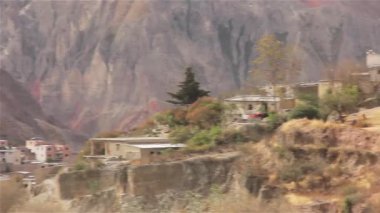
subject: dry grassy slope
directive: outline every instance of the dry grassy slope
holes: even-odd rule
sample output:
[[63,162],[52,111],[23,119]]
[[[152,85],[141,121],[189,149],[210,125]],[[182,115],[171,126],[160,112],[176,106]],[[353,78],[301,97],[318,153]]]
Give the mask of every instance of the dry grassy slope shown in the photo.
[[290,145],[307,145],[325,147],[333,147],[349,149],[364,150],[376,152],[380,151],[380,132],[371,132],[364,129],[354,127],[344,124],[340,124],[327,122],[323,122],[318,120],[312,120],[303,119],[299,120],[293,120],[288,122],[281,126],[277,134],[278,141],[282,141]]
[[[298,205],[309,204],[318,199],[321,200],[335,202],[339,209],[346,197],[355,195],[359,198],[356,202],[370,206],[366,201],[380,192],[380,180],[377,178],[380,174],[380,132],[374,132],[341,124],[331,123],[314,120],[301,119],[289,121],[280,127],[269,143],[259,143],[250,148],[256,155],[259,160],[255,159],[265,169],[274,175],[271,179],[273,184],[277,184],[286,189],[288,193],[285,197],[292,203]],[[296,181],[289,181],[279,180],[279,177],[286,172],[290,171],[301,164],[317,168],[317,172],[306,173],[302,178]]]
[[367,125],[368,123],[369,127],[365,128],[368,130],[380,132],[380,107],[376,107],[371,109],[362,110],[358,113],[353,114],[349,116],[348,116],[347,120],[352,120],[356,119],[357,120],[361,120],[363,119],[363,115],[365,115],[366,119],[364,120]]

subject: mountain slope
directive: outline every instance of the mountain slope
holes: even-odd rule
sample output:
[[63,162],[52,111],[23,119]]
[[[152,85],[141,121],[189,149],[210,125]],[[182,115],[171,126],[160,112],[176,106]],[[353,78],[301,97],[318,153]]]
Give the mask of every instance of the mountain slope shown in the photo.
[[89,133],[110,129],[125,129],[167,105],[161,101],[167,99],[166,92],[176,90],[175,86],[183,77],[184,67],[192,65],[204,89],[210,90],[216,95],[243,85],[256,53],[254,49],[256,41],[265,33],[274,33],[284,41],[298,44],[305,63],[302,80],[319,79],[321,69],[342,59],[352,58],[360,60],[364,58],[365,51],[370,48],[380,50],[380,5],[374,1],[362,1],[358,3],[350,1],[297,0],[291,1],[193,1],[189,0],[173,1],[34,1],[1,1],[0,26],[2,30],[0,41],[0,63],[3,68],[9,71],[14,78],[30,89],[34,97],[41,105],[46,114],[52,115],[72,128]]
[[64,143],[69,144],[75,149],[79,148],[80,145],[85,139],[83,135],[77,134],[60,124],[51,117],[48,117],[44,115],[42,110],[39,105],[30,94],[5,71],[0,69],[0,129],[1,137],[7,138],[13,145],[17,145],[23,144],[26,139],[37,136],[41,136],[52,142]]

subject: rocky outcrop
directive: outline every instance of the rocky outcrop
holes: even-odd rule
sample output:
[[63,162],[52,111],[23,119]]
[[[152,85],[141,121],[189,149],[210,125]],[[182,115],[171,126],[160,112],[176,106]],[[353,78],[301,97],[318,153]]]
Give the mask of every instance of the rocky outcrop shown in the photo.
[[147,1],[143,0],[129,1],[41,1],[28,0],[24,1],[1,1],[0,26],[2,30],[0,41],[0,64],[18,81],[27,87],[42,107],[45,113],[54,117],[73,128],[88,133],[109,129],[127,129],[137,122],[166,105],[161,101],[167,98],[166,92],[174,90],[176,83],[182,79],[184,67],[193,66],[199,80],[205,89],[211,90],[215,94],[237,88],[244,84],[251,66],[251,61],[255,56],[255,43],[265,33],[274,33],[283,41],[298,44],[305,63],[303,76],[303,80],[318,79],[321,69],[342,59],[364,59],[365,51],[370,48],[377,50],[380,43],[379,4],[375,1],[314,1],[309,0],[289,1],[193,1],[189,0],[173,1]]

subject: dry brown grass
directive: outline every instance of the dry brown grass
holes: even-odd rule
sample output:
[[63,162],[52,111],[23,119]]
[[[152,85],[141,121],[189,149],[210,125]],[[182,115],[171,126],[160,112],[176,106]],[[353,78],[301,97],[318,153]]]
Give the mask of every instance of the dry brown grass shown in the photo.
[[26,191],[23,187],[21,183],[15,180],[17,179],[14,178],[9,180],[0,182],[0,212],[4,213],[9,212],[11,208],[18,204],[19,204],[25,199],[26,195]]
[[262,212],[269,213],[277,213],[284,212],[285,209],[287,213],[297,212],[295,208],[288,203],[285,199],[281,198],[276,199],[269,201],[261,201],[254,197],[250,195],[246,194],[241,194],[230,193],[226,194],[223,194],[218,197],[209,198],[209,201],[206,212],[215,213],[220,212],[243,213],[264,213]]
[[29,202],[15,208],[10,211],[12,213],[58,213],[70,213],[70,211],[65,211],[61,205],[62,204],[60,204],[56,202],[46,201],[44,202]]

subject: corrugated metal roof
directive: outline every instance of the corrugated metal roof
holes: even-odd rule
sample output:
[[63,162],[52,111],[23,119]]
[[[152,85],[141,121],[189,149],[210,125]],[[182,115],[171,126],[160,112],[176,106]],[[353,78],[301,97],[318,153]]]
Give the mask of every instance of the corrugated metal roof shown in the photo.
[[176,144],[166,143],[163,143],[159,144],[133,144],[129,145],[131,146],[143,149],[150,148],[179,148],[186,147],[186,145],[184,144]]

